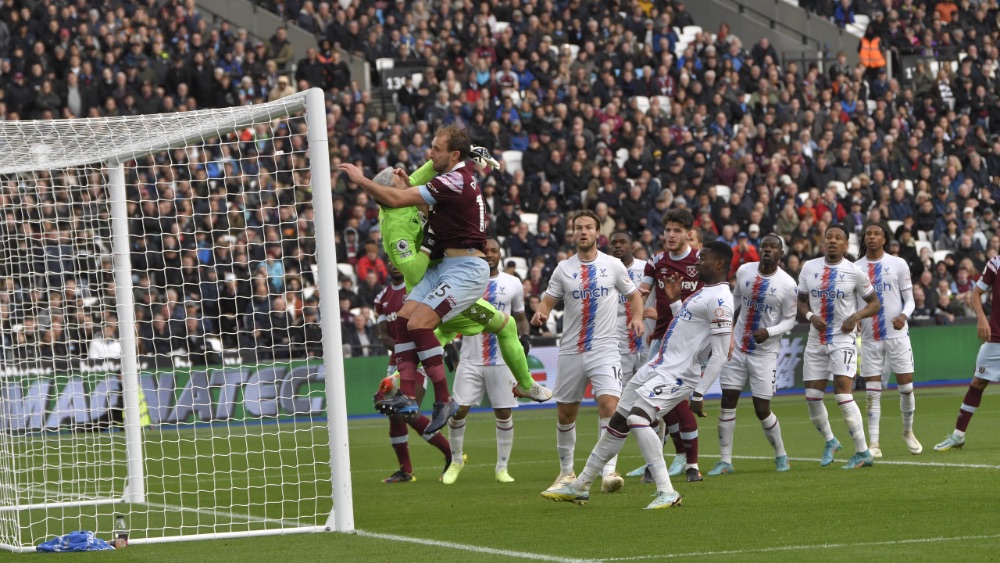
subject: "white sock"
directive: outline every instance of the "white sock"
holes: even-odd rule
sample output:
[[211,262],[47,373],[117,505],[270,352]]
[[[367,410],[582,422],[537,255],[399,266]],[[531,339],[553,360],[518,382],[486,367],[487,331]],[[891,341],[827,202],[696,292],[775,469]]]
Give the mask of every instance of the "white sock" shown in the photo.
[[902,415],[903,432],[908,433],[912,432],[913,424],[913,419],[915,408],[915,397],[912,383],[898,385],[898,389],[900,394],[900,407]]
[[574,473],[574,454],[576,439],[576,435],[575,422],[565,425],[557,423],[557,452],[559,456],[560,464],[560,475],[569,475]]
[[[680,432],[679,424],[675,424],[666,426],[664,434],[663,433],[661,442],[665,444],[667,439],[668,439],[668,435],[672,435],[679,434]],[[665,425],[661,420],[661,426],[665,426]]]
[[827,410],[823,401],[824,391],[816,389],[807,388],[805,392],[810,418],[814,425],[823,437],[824,441],[831,441],[834,437],[832,430],[829,423]]
[[854,442],[856,453],[864,453],[868,448],[864,432],[863,418],[859,408],[855,402],[852,394],[836,394],[835,396],[842,412],[850,434]]
[[720,449],[720,457],[722,462],[732,464],[733,439],[736,421],[736,409],[726,409],[724,408],[720,410],[718,426]]
[[772,412],[768,417],[761,421],[761,425],[768,441],[774,448],[776,457],[787,456],[783,443],[781,433],[780,424],[775,414]]
[[[617,454],[607,461],[602,471],[602,475],[607,475],[616,471]],[[599,417],[599,438],[605,434],[611,417]]]
[[588,490],[594,481],[601,473],[606,464],[608,459],[616,458],[629,433],[623,434],[613,430],[602,434],[590,455],[583,471],[573,483],[573,487],[581,491]]
[[509,459],[512,449],[514,434],[514,424],[511,417],[506,419],[502,419],[496,418],[497,463],[495,471],[499,472],[507,469]]
[[453,463],[461,464],[462,462],[464,439],[464,435],[466,424],[466,419],[457,420],[453,418],[448,420],[449,434],[449,442],[451,447]]
[[882,385],[879,380],[874,382],[866,382],[866,410],[870,439],[873,444],[879,443],[880,433],[881,398],[882,392]]
[[662,444],[653,430],[647,426],[635,426],[629,425],[649,468],[656,483],[657,491],[674,492],[664,458]]

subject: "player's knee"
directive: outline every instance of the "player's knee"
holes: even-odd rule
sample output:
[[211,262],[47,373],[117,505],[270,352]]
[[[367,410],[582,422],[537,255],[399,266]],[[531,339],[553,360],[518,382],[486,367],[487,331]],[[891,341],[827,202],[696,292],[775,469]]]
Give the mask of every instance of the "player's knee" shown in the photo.
[[758,419],[762,421],[766,419],[770,416],[771,412],[769,405],[756,405],[755,403],[754,407],[755,413]]
[[626,413],[616,412],[611,418],[608,424],[608,427],[620,433],[625,433],[629,432],[629,427]]
[[631,429],[637,427],[649,427],[651,420],[646,413],[641,410],[633,409],[632,413],[628,416],[627,421],[628,427]]
[[[494,410],[495,417],[499,420],[506,420],[512,418],[512,409],[508,408],[499,408]],[[462,415],[463,418],[468,413],[469,407],[461,407],[459,411]]]
[[722,396],[720,404],[721,408],[732,409],[737,407],[740,393],[740,390],[727,389],[722,390]]
[[[451,417],[457,420],[461,420],[466,417],[470,410],[470,406],[460,406],[459,410]],[[508,411],[509,413],[509,408]]]

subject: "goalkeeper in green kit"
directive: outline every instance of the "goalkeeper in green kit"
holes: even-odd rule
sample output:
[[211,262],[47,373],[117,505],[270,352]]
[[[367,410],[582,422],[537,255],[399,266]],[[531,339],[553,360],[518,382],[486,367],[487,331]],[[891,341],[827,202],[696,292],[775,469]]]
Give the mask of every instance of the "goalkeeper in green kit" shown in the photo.
[[[526,354],[530,346],[526,335],[519,339],[516,327],[508,315],[499,311],[483,298],[454,318],[441,324],[434,332],[443,346],[452,341],[456,335],[473,336],[485,332],[497,335],[501,355],[513,374],[518,384],[514,388],[514,395],[540,402],[550,399],[552,395],[550,390],[534,381],[528,368]],[[424,233],[424,224],[421,211],[416,207],[391,208],[382,206],[379,213],[380,230],[385,251],[390,261],[403,275],[408,293],[423,277],[430,263],[430,255],[433,248],[433,233]],[[498,163],[485,148],[472,146],[469,157],[479,169],[486,167],[498,168]],[[409,176],[409,186],[418,186],[426,183],[436,176],[431,160]],[[391,168],[385,168],[372,181],[383,186],[392,186],[396,176],[404,177]],[[376,410],[387,415],[394,414],[391,406],[376,403]]]

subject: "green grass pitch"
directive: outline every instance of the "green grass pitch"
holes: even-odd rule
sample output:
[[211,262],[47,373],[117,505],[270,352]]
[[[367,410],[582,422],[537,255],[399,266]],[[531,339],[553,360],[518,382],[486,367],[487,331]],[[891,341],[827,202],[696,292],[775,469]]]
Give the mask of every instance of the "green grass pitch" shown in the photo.
[[[775,473],[772,454],[746,397],[738,410],[733,476],[707,477],[700,483],[674,482],[684,497],[684,507],[652,512],[642,511],[654,489],[629,478],[620,494],[602,494],[596,485],[585,507],[545,500],[538,494],[551,484],[558,471],[555,449],[555,412],[551,409],[515,410],[515,444],[509,471],[517,482],[505,485],[494,482],[495,438],[492,412],[471,415],[464,445],[470,461],[455,485],[446,487],[438,481],[442,463],[438,452],[411,433],[410,444],[417,482],[385,486],[379,481],[396,469],[384,419],[352,420],[350,432],[356,527],[364,533],[356,535],[330,533],[133,546],[114,554],[81,554],[78,560],[165,561],[498,561],[523,560],[656,561],[681,556],[740,561],[881,559],[886,560],[991,560],[1000,552],[1000,533],[996,528],[1000,455],[1000,393],[989,390],[973,420],[965,449],[940,454],[931,448],[951,430],[965,387],[918,388],[915,431],[925,447],[923,455],[910,456],[901,439],[897,393],[884,392],[881,443],[885,457],[872,468],[850,471],[839,469],[852,447],[839,411],[828,396],[827,404],[834,432],[845,446],[833,467],[818,467],[823,442],[810,423],[802,395],[776,398],[774,403],[792,465],[791,473]],[[700,419],[701,470],[706,473],[717,460],[717,401],[708,401],[709,418]],[[585,407],[578,422],[577,468],[580,472],[597,435],[596,411]],[[630,439],[618,460],[622,474],[643,463],[636,446]],[[199,433],[215,451],[246,440],[225,440]],[[209,483],[203,483],[198,494],[209,494]],[[863,410],[864,393],[855,393]]]

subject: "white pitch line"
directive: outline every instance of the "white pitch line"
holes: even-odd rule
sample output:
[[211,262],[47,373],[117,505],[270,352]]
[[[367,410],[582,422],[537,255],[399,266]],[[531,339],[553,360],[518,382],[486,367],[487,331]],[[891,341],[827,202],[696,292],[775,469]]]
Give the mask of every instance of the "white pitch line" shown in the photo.
[[951,537],[923,538],[877,542],[780,546],[765,548],[699,552],[677,553],[672,554],[668,553],[642,556],[612,558],[600,560],[605,562],[626,561],[632,561],[688,557],[724,556],[791,551],[834,549],[857,547],[884,547],[914,544],[937,543],[959,541],[982,540],[1000,539],[1000,534],[994,535],[963,536]]
[[[967,469],[985,469],[1000,470],[1000,465],[980,464],[972,464],[937,462],[886,460],[879,458],[874,465],[926,466],[932,467]],[[773,460],[773,457],[761,456],[733,456],[734,459],[760,460]],[[820,462],[820,458],[807,458],[789,457],[790,461]],[[718,458],[718,455],[701,456],[703,457],[712,458]]]
[[589,563],[594,560],[569,558],[535,553],[490,548],[472,545],[443,541],[372,532],[356,529],[355,534],[359,536],[394,541],[445,548],[482,554],[533,560],[548,561],[560,563]]

